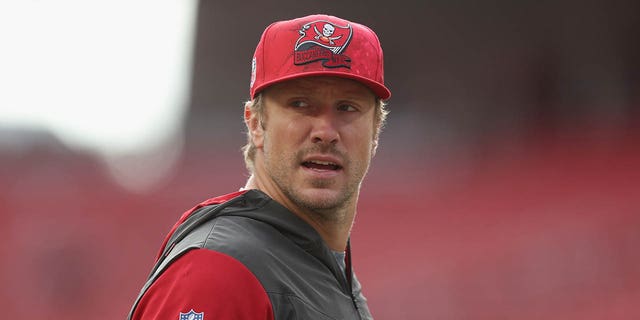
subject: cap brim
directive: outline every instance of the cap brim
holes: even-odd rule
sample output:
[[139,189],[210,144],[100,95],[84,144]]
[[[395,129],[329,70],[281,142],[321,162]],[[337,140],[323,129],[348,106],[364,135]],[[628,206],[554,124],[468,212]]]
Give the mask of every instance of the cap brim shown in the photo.
[[299,73],[278,78],[264,83],[254,88],[252,99],[260,92],[266,89],[266,88],[275,84],[290,80],[316,76],[332,76],[354,80],[361,83],[367,87],[379,98],[383,100],[389,99],[391,95],[390,91],[387,87],[380,83],[358,75],[336,71],[328,71],[316,71],[303,73]]

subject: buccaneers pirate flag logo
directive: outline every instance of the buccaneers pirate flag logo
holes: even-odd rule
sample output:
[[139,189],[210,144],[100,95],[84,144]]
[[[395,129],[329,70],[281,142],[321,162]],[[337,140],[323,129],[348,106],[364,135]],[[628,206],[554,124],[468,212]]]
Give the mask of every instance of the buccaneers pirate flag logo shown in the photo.
[[299,31],[300,37],[296,42],[294,50],[294,64],[298,65],[302,65],[317,61],[322,61],[323,66],[329,68],[345,67],[350,69],[351,60],[348,56],[341,54],[348,45],[351,39],[352,33],[352,29],[350,25],[342,26],[337,25],[325,20],[319,20],[303,25]]

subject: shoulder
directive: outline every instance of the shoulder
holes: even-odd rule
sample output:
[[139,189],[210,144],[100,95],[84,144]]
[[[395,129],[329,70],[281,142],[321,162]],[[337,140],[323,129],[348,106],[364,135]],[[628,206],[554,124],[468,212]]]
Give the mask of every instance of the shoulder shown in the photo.
[[225,254],[205,249],[192,249],[174,261],[155,281],[141,299],[133,319],[163,319],[172,320],[179,319],[181,313],[188,313],[191,309],[198,313],[203,312],[205,316],[220,319],[273,319],[273,313],[270,301],[264,289],[256,277],[241,263],[235,259]]

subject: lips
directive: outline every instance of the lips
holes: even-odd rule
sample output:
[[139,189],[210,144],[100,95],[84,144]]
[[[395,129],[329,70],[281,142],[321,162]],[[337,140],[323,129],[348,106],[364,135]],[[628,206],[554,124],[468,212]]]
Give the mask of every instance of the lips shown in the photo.
[[302,166],[313,170],[320,171],[337,171],[343,169],[341,162],[337,159],[331,156],[310,156],[303,160]]
[[320,170],[329,170],[334,171],[339,170],[343,167],[337,164],[332,162],[326,161],[310,160],[312,161],[306,161],[302,163],[303,166],[311,169]]

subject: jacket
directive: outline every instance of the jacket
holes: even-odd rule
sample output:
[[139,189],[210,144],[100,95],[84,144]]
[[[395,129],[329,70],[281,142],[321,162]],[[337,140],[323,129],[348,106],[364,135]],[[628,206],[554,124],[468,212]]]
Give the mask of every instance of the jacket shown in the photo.
[[174,227],[165,240],[153,269],[131,310],[128,319],[169,319],[173,320],[238,319],[372,319],[359,282],[352,271],[349,245],[346,256],[346,273],[340,268],[332,252],[314,228],[284,207],[257,189],[238,192],[209,200],[186,212]]

